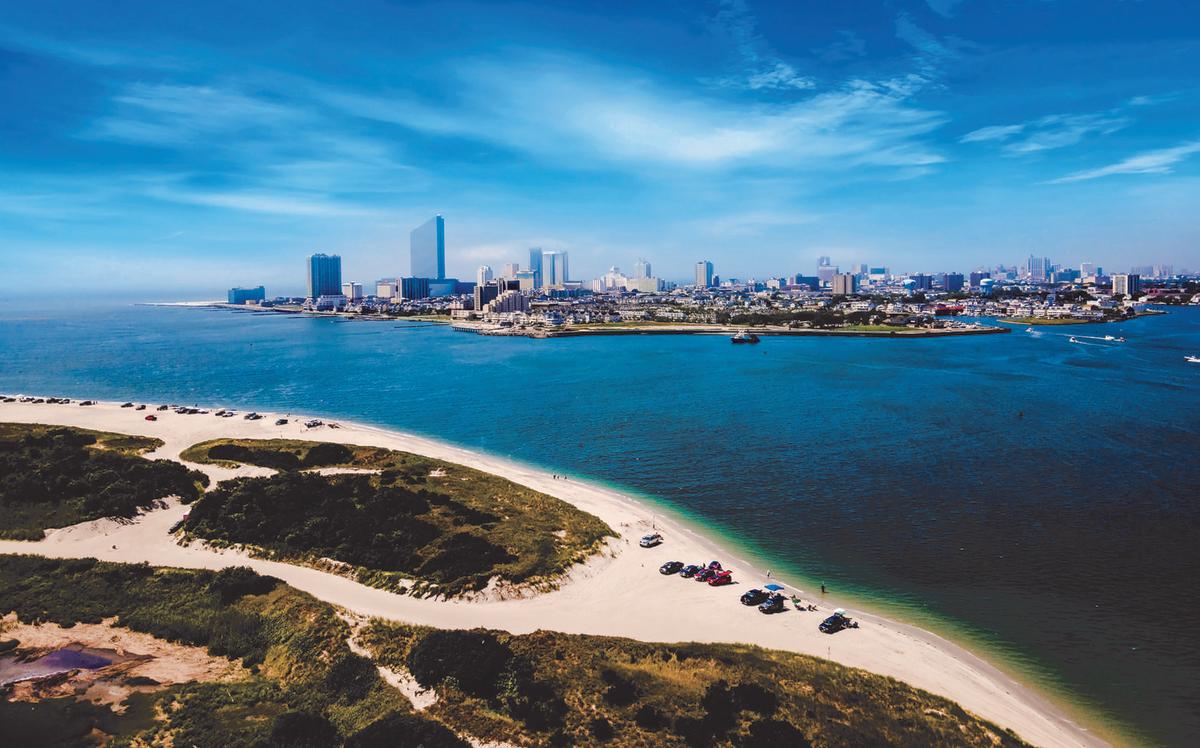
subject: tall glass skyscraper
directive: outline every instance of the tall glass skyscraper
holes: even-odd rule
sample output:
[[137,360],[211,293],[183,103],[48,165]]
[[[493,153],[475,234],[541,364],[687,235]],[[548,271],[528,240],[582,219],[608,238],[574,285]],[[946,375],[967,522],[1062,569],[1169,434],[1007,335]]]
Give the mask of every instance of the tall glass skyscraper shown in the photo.
[[564,284],[568,279],[568,256],[566,251],[546,251],[541,254],[540,272],[543,288],[552,288]]
[[529,269],[534,275],[534,288],[542,288],[542,249],[539,247],[534,247],[529,249],[530,257]]
[[438,215],[411,231],[410,236],[411,277],[435,279],[440,280],[445,278],[445,239],[444,218]]
[[713,286],[713,262],[705,260],[696,263],[694,285],[698,287],[706,288]]
[[339,255],[328,255],[319,253],[309,256],[308,261],[308,298],[315,299],[323,295],[341,295],[341,259]]

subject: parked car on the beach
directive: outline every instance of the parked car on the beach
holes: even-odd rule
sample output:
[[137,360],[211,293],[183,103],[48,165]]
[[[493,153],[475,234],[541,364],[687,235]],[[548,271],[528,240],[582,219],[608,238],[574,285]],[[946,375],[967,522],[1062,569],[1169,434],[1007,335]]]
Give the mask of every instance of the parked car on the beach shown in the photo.
[[681,577],[690,578],[705,569],[701,565],[690,564],[685,566],[678,572]]
[[719,570],[711,568],[705,568],[695,575],[694,580],[698,582],[707,582],[716,576],[719,572]]
[[125,402],[119,407],[124,408],[130,408],[134,407],[134,403],[130,402]]
[[673,561],[669,561],[659,567],[659,572],[664,575],[669,575],[678,573],[684,566],[683,562]]
[[765,614],[771,614],[781,612],[785,609],[785,598],[782,594],[776,593],[758,606],[759,611]]
[[157,416],[153,415],[154,414],[150,414],[146,416],[145,415],[145,420],[148,421],[158,421]]
[[661,534],[655,533],[643,536],[639,541],[639,545],[644,548],[650,548],[662,544],[663,538]]
[[762,589],[755,588],[746,592],[740,597],[740,601],[743,605],[750,606],[757,606],[769,598],[770,594]]
[[713,576],[708,581],[709,586],[723,586],[733,583],[732,572],[729,570],[713,572]]
[[79,403],[80,406],[91,406],[96,404],[95,401],[90,400],[86,400]]
[[143,411],[147,408],[145,404],[138,404],[135,408],[136,411]]
[[318,427],[323,425],[323,422],[317,419],[311,419],[304,424],[308,428],[313,428]]
[[830,616],[823,621],[819,626],[819,630],[824,633],[832,634],[847,628],[857,628],[859,624],[849,618],[842,609],[838,609]]
[[170,409],[170,406],[166,405],[159,405],[156,410],[161,411],[166,411]]
[[720,562],[715,560],[711,560],[708,564],[706,568],[720,571],[723,568]]
[[263,417],[255,412],[251,412],[244,416],[245,420],[258,420]]
[[284,418],[280,418],[275,421],[275,425],[279,426],[288,424],[288,419]]

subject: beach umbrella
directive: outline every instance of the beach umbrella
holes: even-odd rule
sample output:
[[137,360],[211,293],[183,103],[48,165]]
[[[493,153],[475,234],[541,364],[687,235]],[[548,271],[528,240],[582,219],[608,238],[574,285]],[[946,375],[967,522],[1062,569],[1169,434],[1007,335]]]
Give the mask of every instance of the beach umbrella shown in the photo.
[[773,591],[779,591],[785,588],[781,585],[772,583],[772,584],[765,585],[765,589]]

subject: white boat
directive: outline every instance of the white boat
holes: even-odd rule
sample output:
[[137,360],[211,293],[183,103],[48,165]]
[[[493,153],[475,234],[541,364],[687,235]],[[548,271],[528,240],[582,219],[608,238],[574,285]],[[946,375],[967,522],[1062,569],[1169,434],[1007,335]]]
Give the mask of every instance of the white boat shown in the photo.
[[1185,361],[1192,363],[1200,363],[1200,356],[1194,356],[1190,355],[1185,357]]
[[1103,340],[1110,341],[1115,341],[1117,340],[1114,336],[1110,335],[1105,335]]
[[1032,327],[1026,327],[1028,328],[1024,331],[1028,333],[1032,333],[1034,332],[1034,328]]
[[1073,336],[1072,335],[1069,339],[1070,344],[1071,343],[1078,343],[1079,341]]

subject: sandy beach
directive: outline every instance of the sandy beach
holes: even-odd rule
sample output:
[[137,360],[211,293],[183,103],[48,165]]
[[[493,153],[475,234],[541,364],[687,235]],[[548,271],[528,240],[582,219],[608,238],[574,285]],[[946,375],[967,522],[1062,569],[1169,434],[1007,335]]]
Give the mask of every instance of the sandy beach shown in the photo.
[[[176,502],[129,522],[100,520],[53,531],[41,542],[0,541],[0,552],[76,557],[194,568],[218,568],[235,564],[247,565],[353,613],[445,628],[489,627],[524,634],[538,629],[628,637],[648,641],[743,642],[818,656],[892,677],[954,700],[973,713],[1017,732],[1025,741],[1044,746],[1105,746],[1104,740],[1070,718],[1065,711],[970,652],[934,634],[860,610],[804,589],[796,592],[807,602],[816,602],[821,611],[765,615],[737,603],[742,592],[765,583],[765,573],[728,554],[710,539],[617,491],[571,478],[558,478],[528,466],[420,437],[338,421],[341,428],[304,428],[305,415],[288,414],[288,425],[273,425],[278,415],[265,413],[261,421],[127,409],[110,402],[82,408],[76,402],[68,405],[0,403],[0,421],[58,424],[157,437],[165,443],[149,457],[177,459],[181,451],[197,442],[221,437],[296,438],[386,447],[468,465],[558,497],[604,520],[623,537],[611,544],[611,553],[574,570],[559,590],[527,598],[484,602],[442,601],[397,595],[316,569],[251,558],[236,552],[179,546],[166,530],[182,516],[185,508]],[[657,573],[658,566],[669,559],[692,563],[715,558],[734,570],[738,584],[718,589]],[[816,626],[833,608],[842,606],[863,625],[832,636],[820,634]],[[196,464],[217,482],[236,475],[264,474],[263,468],[230,469]],[[667,541],[655,549],[639,549],[636,540],[653,526]],[[153,412],[158,421],[144,421]]]

